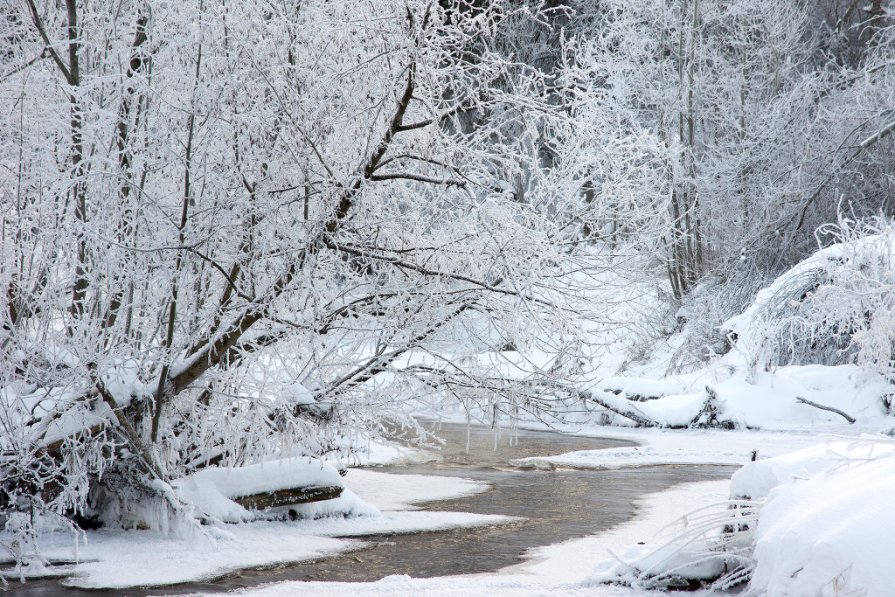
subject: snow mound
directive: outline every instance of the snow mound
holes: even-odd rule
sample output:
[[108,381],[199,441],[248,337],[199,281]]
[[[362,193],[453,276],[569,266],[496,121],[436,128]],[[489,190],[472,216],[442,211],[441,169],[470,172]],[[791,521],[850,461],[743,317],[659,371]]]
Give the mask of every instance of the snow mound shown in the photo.
[[767,499],[761,510],[755,535],[754,554],[755,567],[747,595],[889,595],[895,583],[895,572],[891,565],[891,554],[895,548],[895,517],[891,517],[891,497],[895,491],[895,442],[879,440],[865,440],[852,442],[831,442],[779,457],[747,465],[733,477],[732,495],[752,494],[756,498],[766,493]]
[[772,458],[750,462],[735,473],[731,479],[731,499],[764,499],[776,487],[814,478],[830,470],[858,462],[866,462],[895,455],[895,442],[882,442],[856,439],[852,441],[831,441]]
[[773,458],[751,462],[734,474],[730,484],[730,499],[701,508],[680,519],[674,532],[648,547],[642,542],[599,566],[592,582],[617,583],[639,588],[689,589],[702,588],[724,589],[750,581],[743,594],[750,597],[769,595],[784,596],[892,595],[895,573],[890,561],[895,545],[895,517],[891,517],[891,496],[895,491],[895,441],[881,436],[866,436],[849,440],[832,440]]
[[843,222],[829,230],[840,242],[819,250],[780,276],[771,284],[759,292],[753,302],[743,313],[728,320],[721,327],[735,342],[734,351],[753,367],[771,364],[803,364],[810,363],[833,364],[856,363],[895,380],[891,359],[891,345],[895,335],[895,319],[892,314],[895,303],[895,225],[882,221],[861,227]]

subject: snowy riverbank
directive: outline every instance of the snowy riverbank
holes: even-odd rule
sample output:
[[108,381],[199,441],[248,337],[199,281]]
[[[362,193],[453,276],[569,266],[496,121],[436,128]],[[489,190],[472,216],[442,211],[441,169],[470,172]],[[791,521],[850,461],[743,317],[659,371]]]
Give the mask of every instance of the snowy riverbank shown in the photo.
[[[300,593],[324,596],[350,593],[361,596],[446,595],[552,595],[626,597],[657,594],[640,586],[631,571],[646,563],[656,567],[654,573],[671,570],[695,559],[704,565],[707,553],[720,557],[711,547],[723,530],[721,524],[708,525],[704,531],[692,531],[701,521],[723,521],[728,512],[728,499],[749,497],[756,502],[757,521],[747,538],[755,543],[744,550],[755,571],[748,595],[812,594],[827,595],[844,588],[866,595],[883,595],[895,579],[885,562],[875,561],[889,553],[895,534],[884,521],[884,501],[895,487],[891,470],[895,462],[895,445],[882,437],[821,438],[816,435],[785,433],[662,432],[657,430],[607,434],[645,441],[644,446],[577,453],[533,460],[562,467],[569,463],[577,467],[631,466],[692,461],[692,455],[701,451],[707,463],[743,464],[754,448],[767,457],[747,464],[729,481],[690,483],[638,499],[636,519],[600,534],[531,550],[525,563],[495,573],[422,579],[394,575],[372,583],[279,583],[242,592],[249,596],[270,597]],[[635,583],[632,588],[605,583],[612,578]]]
[[[825,536],[818,521],[868,505],[861,489],[869,475],[887,483],[874,467],[887,468],[893,445],[883,438],[862,439],[854,426],[840,426],[824,436],[804,431],[752,431],[629,429],[581,425],[564,429],[571,434],[629,440],[638,445],[520,459],[514,464],[539,469],[596,469],[667,465],[714,464],[747,466],[736,474],[733,492],[728,481],[706,482],[678,486],[637,500],[637,516],[631,521],[596,535],[530,550],[525,563],[495,573],[424,579],[389,577],[377,582],[350,585],[358,595],[394,595],[484,593],[515,595],[549,594],[629,596],[641,594],[641,589],[602,584],[613,575],[636,583],[636,577],[619,575],[620,560],[636,565],[679,533],[682,517],[709,505],[718,516],[725,512],[728,497],[742,497],[745,492],[759,504],[768,496],[792,496],[770,500],[778,513],[759,523],[754,554],[757,578],[770,593],[797,569],[802,555],[807,562]],[[64,583],[82,588],[152,586],[204,580],[244,568],[322,557],[364,547],[361,539],[350,539],[367,534],[412,532],[500,524],[509,518],[458,512],[427,512],[415,509],[414,503],[457,497],[483,491],[487,485],[462,478],[425,475],[391,474],[369,469],[350,469],[344,480],[347,500],[355,504],[355,516],[284,522],[258,522],[226,525],[185,539],[143,531],[88,531],[75,552],[70,534],[41,537],[42,555],[53,561],[78,559],[80,564],[54,567],[57,574],[74,574]],[[344,594],[344,583],[289,583],[249,589],[250,595]],[[860,566],[848,566],[855,554],[839,549],[824,569],[833,570],[837,561],[850,571],[841,578],[860,588],[865,582],[889,582],[886,578],[868,581]],[[374,446],[364,460],[379,462],[419,461],[423,455]],[[842,545],[860,548],[862,534],[873,530],[866,525],[852,525],[846,515],[833,533],[849,535]],[[805,501],[813,490],[808,481],[823,489],[818,494],[832,499],[836,512],[826,512],[816,499]],[[804,527],[793,527],[794,514],[805,504],[818,511],[814,518],[804,517]],[[704,550],[721,528],[717,525],[692,545]],[[800,580],[821,587],[828,579],[805,573]],[[789,548],[780,539],[783,532],[797,542]],[[794,555],[781,559],[778,551],[785,548]],[[761,491],[742,489],[763,483]],[[857,463],[867,466],[851,474]],[[755,451],[760,460],[749,463]],[[865,452],[849,452],[855,445]]]
[[726,499],[729,484],[726,480],[682,485],[666,491],[646,496],[637,502],[639,513],[635,519],[605,533],[532,550],[526,563],[491,574],[469,575],[422,579],[394,575],[372,583],[279,583],[239,593],[260,597],[274,597],[301,594],[324,597],[345,595],[409,597],[423,594],[464,597],[477,594],[523,596],[551,595],[629,597],[647,593],[624,587],[594,584],[591,580],[596,562],[608,556],[609,550],[618,551],[643,540],[655,544],[662,539],[661,531],[669,521],[697,508]]
[[[486,485],[462,478],[434,476],[389,474],[368,470],[351,469],[344,481],[351,490],[345,500],[353,502],[342,506],[356,510],[353,517],[325,517],[312,520],[255,522],[197,529],[193,532],[166,535],[149,531],[87,531],[75,541],[67,531],[39,536],[40,554],[50,562],[79,561],[75,564],[53,566],[49,569],[34,565],[26,574],[31,577],[73,575],[62,582],[67,586],[86,588],[124,588],[136,586],[157,586],[210,579],[241,569],[316,558],[363,547],[362,541],[344,538],[381,533],[405,533],[499,524],[513,520],[509,517],[458,512],[428,512],[415,509],[416,502],[457,497],[486,490]],[[18,570],[6,569],[1,573],[10,578],[18,577]],[[13,589],[19,581],[9,580]]]

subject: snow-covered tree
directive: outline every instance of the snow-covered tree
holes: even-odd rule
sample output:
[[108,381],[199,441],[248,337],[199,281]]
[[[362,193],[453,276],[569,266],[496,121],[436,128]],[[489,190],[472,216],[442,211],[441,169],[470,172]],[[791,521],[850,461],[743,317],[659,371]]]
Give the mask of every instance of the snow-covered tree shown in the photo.
[[568,76],[573,106],[588,134],[580,149],[570,155],[569,163],[581,168],[591,218],[608,231],[626,230],[640,242],[663,256],[674,295],[681,299],[711,267],[741,254],[745,231],[764,228],[774,215],[767,213],[779,199],[768,186],[767,176],[788,164],[786,139],[803,123],[805,79],[815,66],[817,43],[810,14],[798,3],[751,1],[715,2],[711,0],[615,2],[608,0],[593,7],[594,22],[580,37]]
[[[504,19],[541,19],[538,7],[479,6],[469,15],[449,1],[276,2],[195,0],[118,4],[24,0],[4,25],[3,38],[22,40],[3,51],[0,126],[2,336],[0,340],[3,508],[40,507],[65,515],[87,513],[133,491],[161,495],[178,509],[166,482],[209,464],[237,465],[290,451],[318,455],[347,448],[353,432],[377,433],[384,421],[410,423],[401,402],[424,392],[447,391],[485,400],[489,408],[538,410],[546,406],[476,356],[479,352],[538,345],[543,355],[573,346],[577,332],[557,305],[571,296],[554,292],[575,259],[560,259],[553,222],[529,204],[513,200],[514,181],[544,176],[536,155],[540,136],[566,116],[548,100],[546,74],[490,47]],[[469,114],[487,114],[469,127]]]

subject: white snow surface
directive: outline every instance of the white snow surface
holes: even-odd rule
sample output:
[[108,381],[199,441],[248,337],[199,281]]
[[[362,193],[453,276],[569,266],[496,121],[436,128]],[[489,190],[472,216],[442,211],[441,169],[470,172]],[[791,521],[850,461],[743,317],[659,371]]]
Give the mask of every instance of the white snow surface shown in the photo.
[[760,510],[755,537],[754,557],[756,565],[747,595],[814,595],[818,596],[851,595],[882,596],[891,595],[895,582],[895,572],[891,564],[891,554],[895,546],[895,518],[891,514],[891,497],[895,489],[895,442],[880,437],[844,441],[831,441],[780,457],[750,464],[735,475],[731,487],[732,495],[752,494],[754,498],[766,495],[766,501]]
[[834,468],[848,467],[856,463],[869,462],[884,457],[895,457],[895,441],[871,436],[843,439],[834,439],[799,450],[767,459],[749,463],[733,475],[731,481],[731,498],[763,499],[776,487],[811,479]]
[[410,510],[415,508],[414,503],[448,499],[479,493],[487,489],[487,485],[473,480],[453,477],[412,474],[391,474],[365,469],[350,469],[345,479],[348,485],[361,495],[370,504],[384,511]]
[[[299,531],[299,526],[269,522],[255,522],[250,524],[234,525],[211,536],[197,535],[190,540],[148,531],[91,531],[86,534],[86,543],[74,548],[70,537],[62,534],[41,538],[42,555],[50,560],[71,560],[76,554],[79,564],[64,567],[75,574],[61,582],[68,586],[93,589],[104,588],[120,589],[137,586],[155,586],[214,578],[243,568],[269,565],[299,559],[309,559],[360,547],[359,541],[310,535]],[[14,594],[17,581],[9,580]],[[9,576],[15,578],[17,573],[9,570]]]

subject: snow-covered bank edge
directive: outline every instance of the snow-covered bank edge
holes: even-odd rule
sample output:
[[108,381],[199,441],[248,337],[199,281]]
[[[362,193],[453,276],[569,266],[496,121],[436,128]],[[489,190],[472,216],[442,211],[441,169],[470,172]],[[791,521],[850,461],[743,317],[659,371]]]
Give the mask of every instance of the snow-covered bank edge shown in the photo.
[[299,594],[310,594],[323,597],[349,594],[363,596],[415,596],[423,594],[465,597],[471,594],[524,595],[557,595],[631,597],[647,593],[624,587],[596,584],[591,580],[595,563],[611,557],[611,552],[622,553],[628,546],[643,542],[655,545],[675,532],[676,526],[666,528],[669,523],[703,506],[724,501],[728,493],[729,481],[724,480],[678,485],[664,491],[646,495],[635,502],[637,513],[632,520],[599,534],[531,550],[526,557],[528,561],[492,574],[466,575],[423,579],[395,575],[372,583],[343,583],[299,582],[279,583],[242,591],[241,595],[275,597]]
[[[676,465],[707,465],[742,466],[754,458],[768,458],[816,444],[824,438],[816,433],[798,432],[731,431],[704,429],[677,430],[648,428],[638,429],[588,425],[564,426],[554,430],[576,435],[633,442],[631,446],[569,452],[564,454],[516,459],[512,463],[517,466],[542,469],[564,468],[581,469],[612,469],[651,466]],[[549,429],[545,424],[527,423],[524,428],[539,430]],[[857,435],[858,429],[839,429],[843,432]]]
[[41,577],[61,574],[72,575],[62,582],[68,586],[93,589],[106,588],[119,589],[137,586],[157,586],[210,580],[239,570],[319,558],[357,549],[364,545],[361,541],[346,538],[383,533],[410,533],[502,524],[517,520],[513,517],[459,512],[432,512],[415,510],[414,502],[456,498],[487,490],[487,484],[461,478],[420,475],[404,475],[365,470],[351,470],[345,480],[349,499],[363,504],[365,508],[353,508],[368,514],[349,517],[328,515],[326,501],[306,505],[320,511],[308,513],[318,518],[294,521],[259,521],[205,528],[187,538],[147,531],[89,530],[77,544],[67,532],[39,536],[41,555],[50,562],[79,562],[47,568],[37,562],[23,571],[8,568],[0,570],[0,576],[6,577],[14,590],[20,576]]
[[730,482],[730,499],[689,518],[688,524],[669,544],[658,547],[634,545],[619,557],[599,568],[595,581],[629,583],[637,587],[699,586],[710,582],[714,588],[725,588],[748,581],[744,595],[889,595],[895,580],[889,557],[895,546],[895,522],[890,515],[890,498],[895,488],[895,442],[890,437],[869,435],[857,438],[830,440],[787,454],[747,464],[734,474]]

